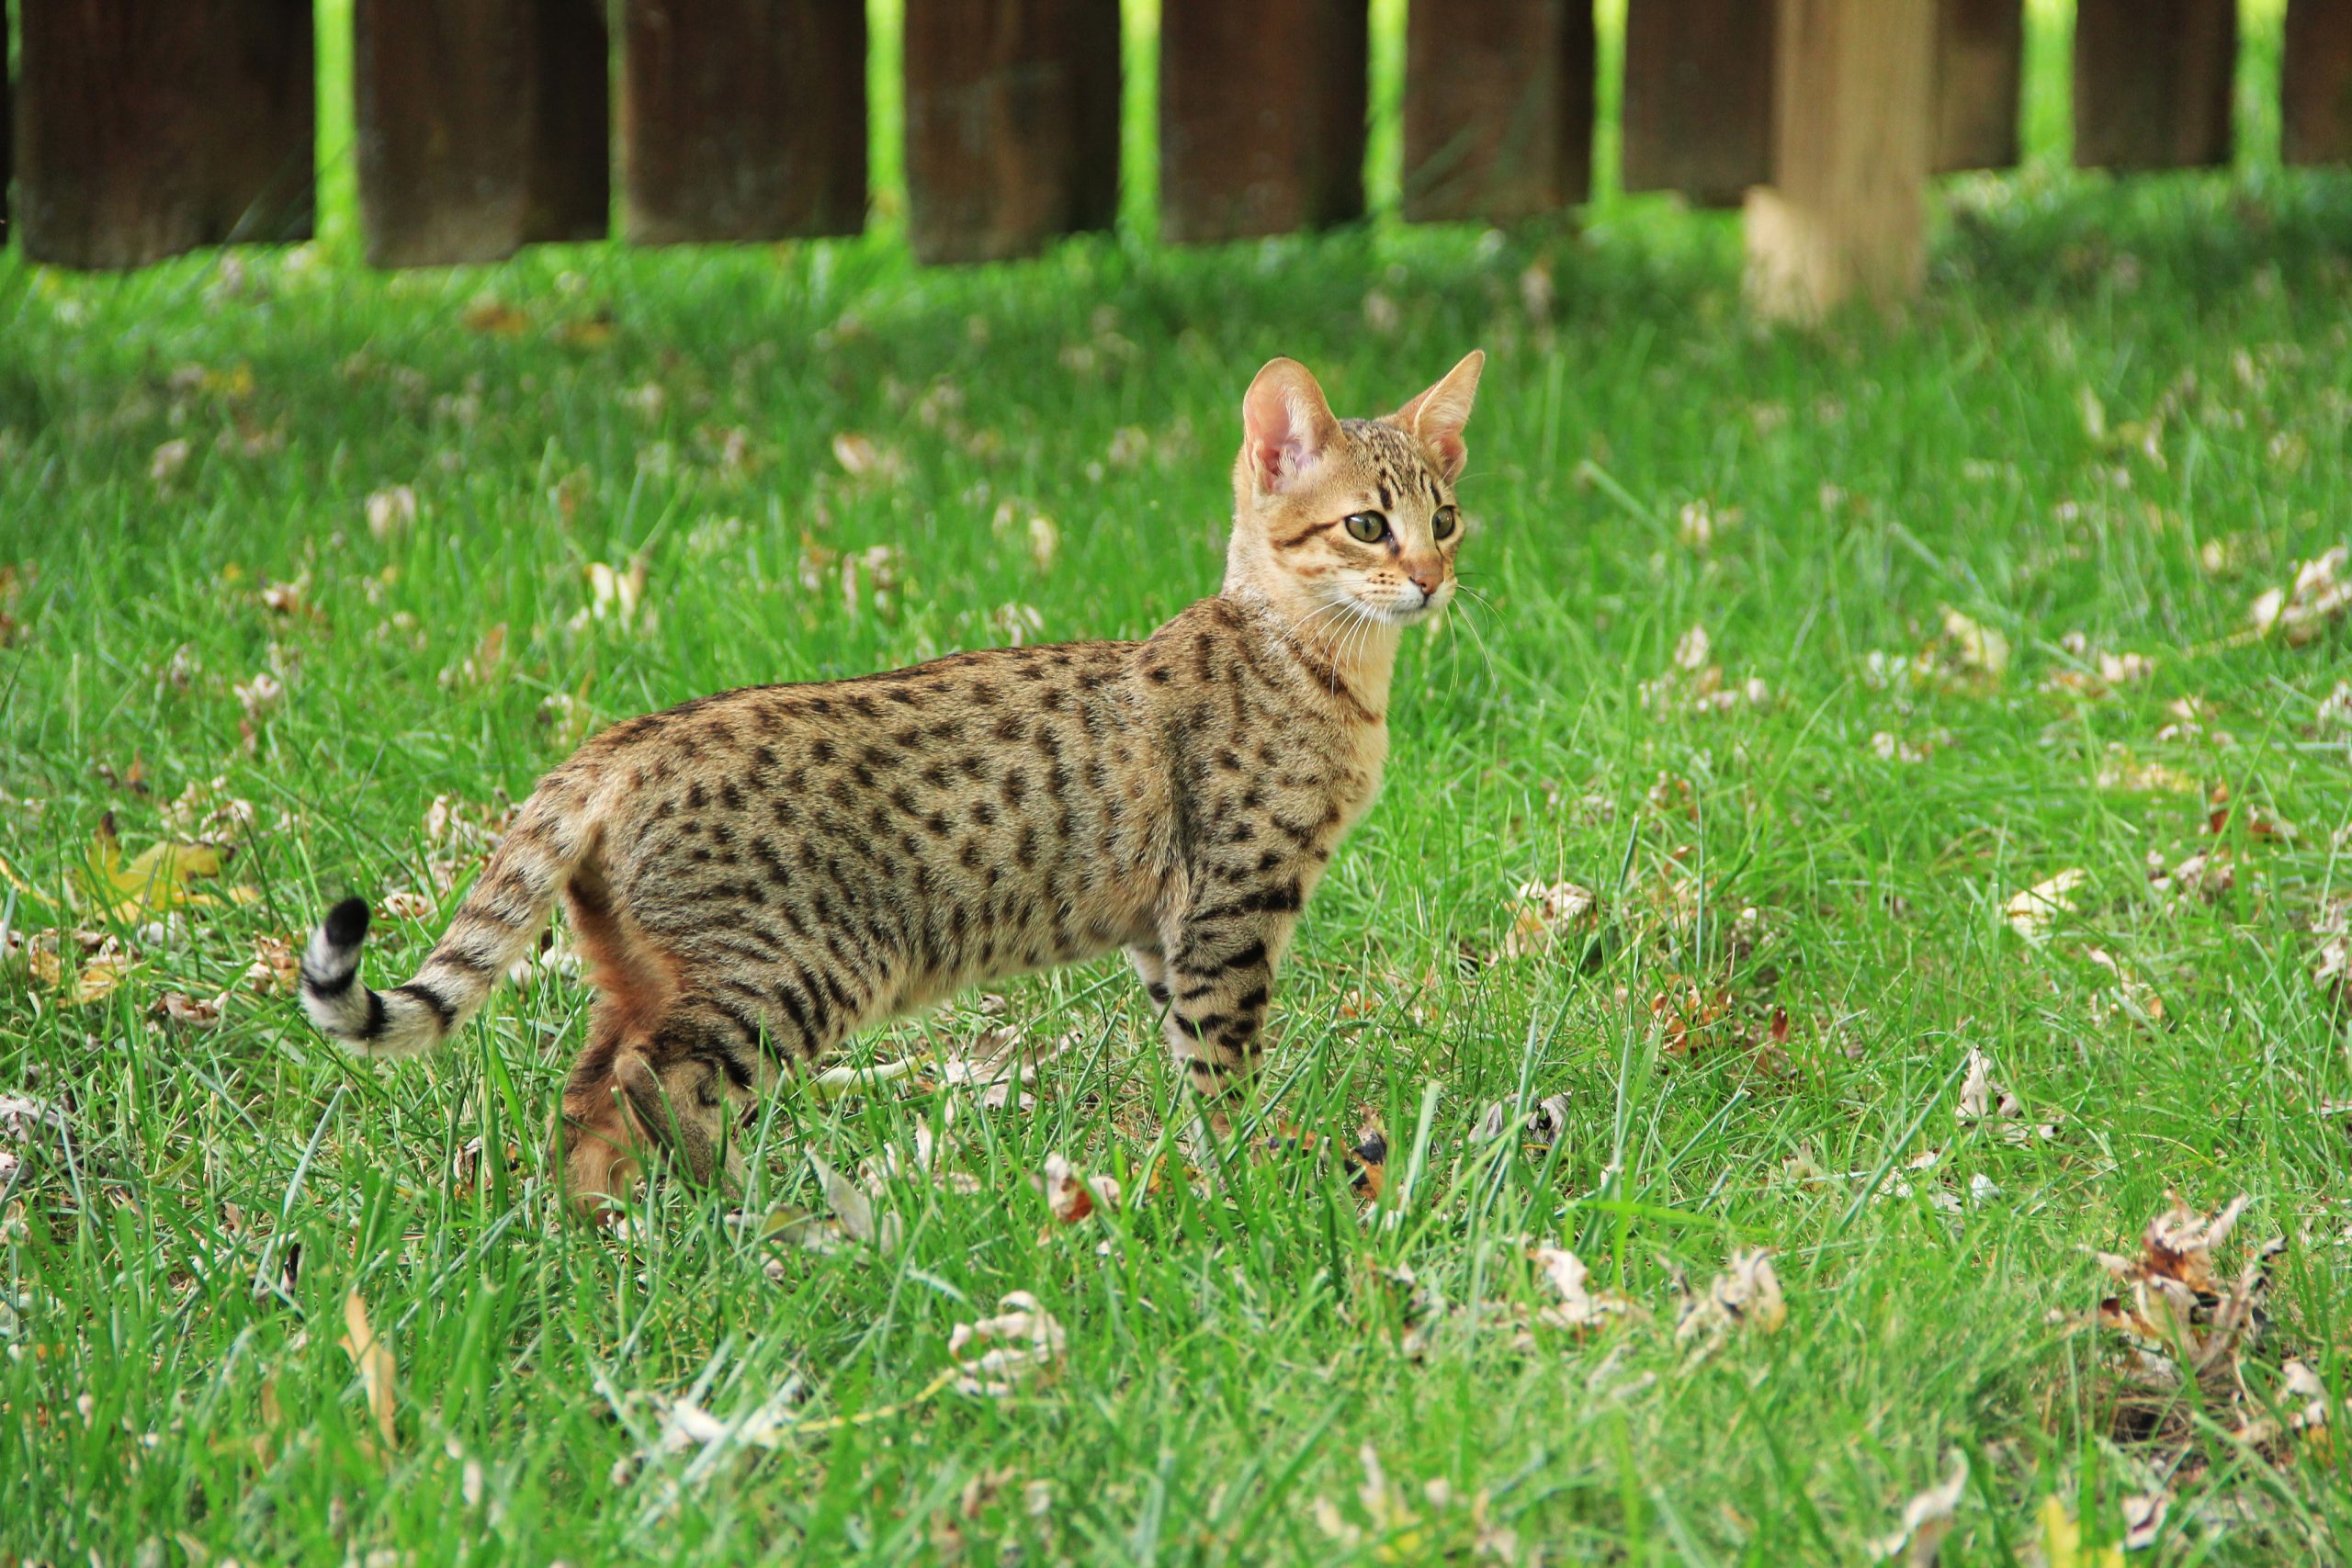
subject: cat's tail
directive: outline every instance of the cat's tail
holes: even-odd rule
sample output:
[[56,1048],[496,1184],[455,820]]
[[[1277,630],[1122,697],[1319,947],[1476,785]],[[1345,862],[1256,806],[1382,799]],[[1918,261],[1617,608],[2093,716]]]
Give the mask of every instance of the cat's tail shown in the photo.
[[428,957],[410,980],[380,994],[359,982],[357,966],[371,916],[367,899],[355,897],[337,903],[316,930],[300,962],[300,996],[305,1011],[319,1031],[353,1052],[381,1059],[414,1055],[436,1046],[464,1023],[501,977],[531,951],[550,917],[556,898],[590,840],[575,800],[554,805],[544,789],[526,804]]

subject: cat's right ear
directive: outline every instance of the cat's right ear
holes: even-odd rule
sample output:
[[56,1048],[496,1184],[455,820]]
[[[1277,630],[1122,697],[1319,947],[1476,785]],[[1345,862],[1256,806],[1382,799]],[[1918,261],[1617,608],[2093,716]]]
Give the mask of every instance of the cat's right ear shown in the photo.
[[1296,486],[1339,434],[1339,424],[1313,375],[1301,364],[1287,358],[1275,358],[1261,367],[1244,398],[1245,455],[1256,488],[1262,492],[1280,492]]

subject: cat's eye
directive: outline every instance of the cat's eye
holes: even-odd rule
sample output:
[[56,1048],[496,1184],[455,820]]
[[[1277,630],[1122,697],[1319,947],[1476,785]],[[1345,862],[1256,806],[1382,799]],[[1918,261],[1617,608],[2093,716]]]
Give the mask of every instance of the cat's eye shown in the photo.
[[1456,508],[1451,505],[1440,507],[1435,513],[1432,525],[1433,538],[1442,541],[1448,538],[1454,533],[1458,525],[1458,513]]
[[1343,521],[1343,525],[1350,536],[1359,541],[1368,544],[1376,543],[1387,536],[1389,526],[1385,515],[1375,512],[1365,512],[1348,515]]

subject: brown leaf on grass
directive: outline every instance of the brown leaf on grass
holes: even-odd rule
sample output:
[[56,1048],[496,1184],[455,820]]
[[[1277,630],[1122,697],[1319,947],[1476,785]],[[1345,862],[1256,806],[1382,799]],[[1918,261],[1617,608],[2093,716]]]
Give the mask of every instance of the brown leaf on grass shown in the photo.
[[1064,1224],[1075,1224],[1088,1217],[1099,1205],[1107,1211],[1118,1208],[1122,1193],[1121,1184],[1112,1177],[1082,1177],[1059,1152],[1048,1154],[1041,1172],[1032,1177],[1033,1183],[1045,1198],[1053,1218]]
[[370,1322],[367,1303],[356,1290],[347,1294],[344,1308],[345,1330],[340,1343],[352,1360],[361,1382],[374,1430],[378,1458],[382,1459],[397,1449],[397,1365],[389,1344],[377,1334]]
[[2190,1209],[2170,1192],[2168,1209],[2148,1224],[2136,1258],[2099,1253],[2097,1259],[2121,1286],[2084,1321],[2119,1336],[2125,1352],[2115,1370],[2130,1393],[2123,1415],[2146,1425],[2145,1436],[2186,1434],[2188,1420],[2178,1405],[2182,1389],[2194,1382],[2208,1416],[2239,1412],[2241,1428],[2255,1434],[2242,1369],[2243,1358],[2264,1330],[2269,1262],[2283,1249],[2283,1239],[2256,1248],[2236,1277],[2226,1279],[2216,1272],[2212,1254],[2232,1234],[2249,1200],[2242,1196],[2209,1216]]
[[886,1254],[895,1251],[903,1237],[903,1223],[894,1212],[876,1213],[871,1196],[812,1152],[808,1160],[819,1177],[828,1205],[846,1235]]
[[1013,1292],[1000,1299],[998,1315],[954,1325],[947,1348],[958,1370],[955,1384],[958,1392],[978,1397],[1003,1398],[1050,1379],[1057,1371],[1066,1352],[1066,1337],[1060,1325],[1030,1292]]
[[2088,879],[2086,871],[2071,867],[2011,897],[2004,908],[2004,917],[2010,929],[2031,946],[2040,947],[2048,944],[2053,927],[2064,917],[2080,912],[2068,895]]
[[485,335],[502,337],[517,337],[528,330],[531,321],[526,313],[492,294],[485,292],[475,296],[462,310],[460,320],[469,331]]
[[237,843],[254,827],[258,815],[252,802],[232,794],[225,775],[217,775],[208,780],[191,780],[178,796],[163,809],[162,819],[166,830],[203,845],[224,848]]
[[223,997],[201,999],[191,998],[182,991],[167,990],[160,995],[149,1010],[150,1018],[175,1027],[191,1030],[208,1030],[217,1027],[220,1020]]
[[1768,1249],[1736,1250],[1725,1268],[1702,1294],[1690,1294],[1684,1282],[1678,1280],[1677,1343],[1699,1342],[1707,1348],[1720,1343],[1736,1329],[1751,1326],[1763,1333],[1774,1333],[1786,1323],[1786,1304]]
[[2010,648],[2006,636],[1948,605],[1941,608],[1943,633],[1961,667],[1990,682],[1996,682],[2004,676],[2010,663]]
[[2276,635],[2290,646],[2300,646],[2316,639],[2330,623],[2343,618],[2352,604],[2352,580],[2346,579],[2347,547],[2339,544],[2318,557],[2298,563],[2293,581],[2284,587],[2274,587],[2258,597],[2248,612],[2256,636],[2267,637]]
[[105,947],[85,958],[68,996],[69,1002],[74,1006],[89,1006],[105,1000],[126,980],[136,967],[136,961],[109,939]]
[[2073,630],[2061,638],[2061,648],[2077,661],[2074,668],[2060,671],[2042,681],[2043,691],[2067,691],[2094,698],[2104,697],[2119,688],[2148,679],[2155,671],[2154,662],[2139,653],[2117,653],[2093,646],[2084,633]]
[[[1511,927],[1503,942],[1502,955],[1506,960],[1550,953],[1555,945],[1589,931],[1598,924],[1598,897],[1589,888],[1564,879],[1547,885],[1532,882],[1521,885],[1516,891]],[[1583,956],[1579,946],[1572,956]]]
[[1552,1327],[1579,1333],[1618,1317],[1645,1315],[1638,1306],[1618,1292],[1607,1289],[1596,1293],[1589,1289],[1590,1270],[1574,1253],[1562,1247],[1540,1244],[1529,1253],[1532,1258],[1559,1298],[1558,1303],[1539,1309],[1536,1320]]
[[2313,982],[2337,1008],[2352,1008],[2352,897],[2334,899],[2313,924],[2312,934],[2319,943],[2319,952],[2312,969]]
[[379,902],[379,912],[384,917],[394,919],[424,920],[430,919],[438,908],[431,897],[413,890],[397,889],[382,896]]
[[1933,1568],[1939,1560],[1942,1542],[1953,1527],[1955,1512],[1965,1490],[1970,1470],[1965,1453],[1955,1453],[1951,1475],[1940,1484],[1914,1496],[1906,1505],[1899,1529],[1868,1542],[1865,1549],[1874,1561],[1883,1562],[1900,1558],[1906,1568]]
[[254,938],[254,958],[241,976],[242,982],[255,994],[264,997],[292,992],[299,972],[299,963],[289,939],[264,934]]
[[1042,1043],[1016,1026],[985,1030],[969,1042],[957,1043],[942,1060],[942,1081],[947,1086],[979,1089],[978,1102],[983,1109],[996,1109],[1011,1104],[1024,1111],[1034,1106],[1036,1098],[1028,1091],[1038,1085],[1041,1067],[1075,1048],[1080,1038],[1073,1032]]
[[908,460],[896,448],[879,445],[863,434],[844,431],[834,434],[831,445],[832,454],[842,469],[853,478],[871,478],[891,481],[904,479],[909,471]]
[[371,491],[363,502],[363,513],[370,536],[380,542],[389,540],[412,529],[419,518],[419,503],[417,494],[412,487],[403,484],[386,487]]
[[504,670],[507,625],[502,622],[492,626],[483,636],[474,649],[456,665],[442,671],[438,682],[446,689],[481,689],[494,683]]

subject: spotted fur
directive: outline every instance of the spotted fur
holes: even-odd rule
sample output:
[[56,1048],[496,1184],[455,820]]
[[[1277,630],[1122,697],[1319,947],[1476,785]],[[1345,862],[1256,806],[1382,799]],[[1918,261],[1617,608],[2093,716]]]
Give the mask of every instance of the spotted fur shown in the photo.
[[[1385,421],[1336,421],[1305,367],[1279,359],[1260,373],[1244,401],[1244,446],[1235,467],[1236,519],[1225,586],[1144,639],[977,651],[858,680],[736,690],[627,721],[595,737],[542,781],[424,966],[406,983],[379,995],[357,979],[367,905],[347,899],[324,920],[303,959],[302,1000],[320,1030],[368,1055],[407,1055],[447,1038],[537,937],[560,897],[600,996],[563,1097],[561,1141],[571,1194],[591,1204],[620,1190],[658,1145],[704,1179],[734,1174],[726,1134],[737,1112],[780,1075],[821,1058],[857,1029],[976,983],[1125,948],[1165,1020],[1167,1041],[1197,1089],[1215,1097],[1239,1089],[1263,1055],[1273,978],[1295,923],[1344,834],[1376,795],[1385,755],[1389,681],[1399,628],[1445,603],[1463,532],[1450,513],[1481,355],[1476,355]],[[1389,532],[1367,543],[1346,522],[1375,512]]]

